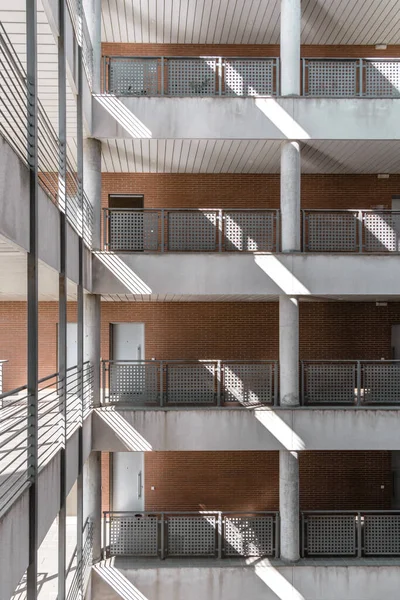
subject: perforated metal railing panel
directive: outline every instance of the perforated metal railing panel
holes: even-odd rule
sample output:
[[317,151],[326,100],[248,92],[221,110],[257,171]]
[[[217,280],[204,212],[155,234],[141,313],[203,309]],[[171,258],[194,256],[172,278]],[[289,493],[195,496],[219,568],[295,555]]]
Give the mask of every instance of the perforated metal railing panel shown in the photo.
[[167,367],[166,376],[166,398],[167,404],[214,404],[216,400],[217,386],[217,365],[214,363],[191,364],[169,363]]
[[367,252],[384,252],[389,251],[400,252],[400,212],[394,211],[383,211],[381,212],[367,212],[363,213],[364,238],[364,250]]
[[364,554],[368,556],[400,555],[400,515],[365,515],[363,528]]
[[245,405],[274,404],[274,392],[273,388],[274,376],[274,364],[269,364],[223,363],[223,377],[222,381],[223,397],[224,402],[233,402]]
[[327,555],[334,556],[351,556],[356,554],[356,515],[329,515],[325,516],[309,515],[306,519],[306,549],[309,556]]
[[400,404],[400,363],[392,363],[364,363],[362,367],[362,371],[363,395],[363,403],[392,404]]
[[189,59],[169,58],[167,62],[167,94],[173,96],[199,96],[203,95],[212,96],[216,94],[216,75],[217,61],[213,58],[197,58]]
[[109,249],[115,251],[119,250],[124,251],[157,251],[159,247],[159,216],[158,212],[136,211],[121,211],[113,210],[109,212]]
[[400,96],[400,62],[396,61],[375,61],[368,60],[364,61],[363,60],[365,76],[365,95],[372,97],[396,97]]
[[218,236],[218,230],[217,226],[218,220],[218,211],[168,211],[167,233],[168,245],[168,250],[173,251],[215,251],[219,248],[217,242]]
[[126,58],[111,58],[109,63],[108,80],[108,88],[110,92],[119,95],[144,95],[153,96],[158,94],[158,59]]
[[159,373],[159,367],[158,363],[149,362],[147,363],[109,363],[109,403],[124,402],[141,405],[158,403],[160,394]]
[[224,211],[224,249],[227,251],[273,251],[276,246],[276,216],[274,212],[238,211]]
[[324,96],[347,97],[355,96],[357,91],[357,69],[358,61],[322,60],[310,60],[307,60],[307,94],[311,96]]
[[356,363],[323,363],[303,363],[305,383],[305,404],[354,404],[356,396],[357,377],[356,376]]
[[271,59],[252,59],[248,60],[239,58],[235,59],[224,59],[224,81],[225,95],[230,96],[245,96],[272,95],[275,91],[274,72],[275,74],[275,61]]
[[109,536],[109,547],[110,555],[126,555],[149,556],[158,556],[158,516],[141,516],[136,517],[134,516],[124,516],[110,517]]
[[197,517],[173,516],[169,516],[167,520],[167,547],[168,555],[173,556],[185,556],[189,555],[198,556],[213,556],[216,552],[217,522],[217,517],[213,515],[207,515]]
[[231,517],[225,516],[223,522],[224,552],[225,556],[272,556],[274,553],[274,517]]
[[324,251],[345,251],[352,252],[357,250],[357,229],[358,225],[357,212],[348,211],[344,212],[309,212],[304,213],[306,220],[305,242],[306,250],[315,252]]

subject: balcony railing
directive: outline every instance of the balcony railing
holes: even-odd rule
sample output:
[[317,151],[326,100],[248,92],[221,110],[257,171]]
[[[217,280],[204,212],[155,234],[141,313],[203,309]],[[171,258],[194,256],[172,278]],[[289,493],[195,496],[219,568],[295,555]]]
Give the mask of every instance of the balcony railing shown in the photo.
[[226,512],[212,511],[192,512],[159,512],[104,512],[104,556],[141,556],[165,558],[170,557],[246,557],[279,556],[279,514],[275,512]]
[[105,208],[104,213],[103,241],[105,250],[136,252],[144,251],[157,252],[252,252],[258,251],[275,252],[279,250],[279,211],[274,209],[123,209],[115,209]]
[[302,361],[301,365],[302,379],[302,401],[304,405],[400,405],[400,360],[363,361],[335,361],[331,361]]
[[303,512],[301,517],[302,531],[302,557],[326,556],[367,557],[400,556],[400,511],[313,511],[311,512]]
[[[61,447],[65,446],[65,442],[82,423],[84,418],[90,409],[92,398],[93,370],[88,361],[84,366],[81,379],[77,367],[68,368],[65,383],[57,372],[39,381],[38,401],[38,450],[37,463],[34,467],[40,469],[50,460]],[[26,385],[0,395],[0,513],[19,496],[30,483],[32,442],[29,418],[29,397]],[[66,406],[63,401],[64,384],[66,389]]]
[[279,58],[209,57],[126,57],[104,56],[103,63],[104,92],[121,96],[229,96],[268,96],[279,95]]
[[186,361],[136,360],[138,361],[102,361],[103,400],[106,405],[122,404],[135,407],[150,406],[242,406],[275,405],[278,400],[278,361]]
[[303,251],[310,252],[363,252],[368,253],[385,252],[400,252],[400,211],[392,210],[328,210],[320,209],[310,210],[302,210],[303,242]]

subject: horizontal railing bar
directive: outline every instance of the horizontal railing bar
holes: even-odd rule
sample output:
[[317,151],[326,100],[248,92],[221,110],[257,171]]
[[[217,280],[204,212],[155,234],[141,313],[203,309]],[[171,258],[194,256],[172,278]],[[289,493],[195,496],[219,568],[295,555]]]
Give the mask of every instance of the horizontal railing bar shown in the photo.
[[388,509],[384,510],[378,509],[380,510],[374,510],[370,509],[366,510],[358,509],[352,510],[318,510],[304,511],[300,511],[300,514],[304,515],[313,514],[329,515],[332,514],[352,514],[356,515],[361,514],[394,514],[392,515],[399,514],[400,516],[400,510],[392,510]]
[[167,56],[163,55],[145,56],[125,56],[107,55],[103,55],[103,59],[105,58],[111,60],[132,60],[130,59],[139,60],[153,60],[162,58],[167,61],[170,59],[176,60],[211,59],[232,59],[251,60],[255,61],[260,60],[279,60],[279,56],[274,57],[272,56],[263,56],[251,57],[241,56],[209,55],[197,55],[189,56],[191,55],[181,56]]
[[151,212],[160,212],[164,211],[169,212],[220,212],[218,211],[227,212],[278,212],[281,210],[278,208],[208,208],[153,208],[149,207],[139,208],[128,208],[102,207],[104,212],[136,212],[140,213],[148,211]]
[[209,515],[214,516],[220,514],[228,514],[247,515],[254,514],[271,515],[275,516],[278,511],[251,511],[225,511],[221,510],[199,511],[171,511],[165,510],[167,511],[103,511],[104,516],[110,515],[123,516],[131,516],[140,515],[147,516],[170,515],[182,515],[180,514],[199,516],[207,516]]

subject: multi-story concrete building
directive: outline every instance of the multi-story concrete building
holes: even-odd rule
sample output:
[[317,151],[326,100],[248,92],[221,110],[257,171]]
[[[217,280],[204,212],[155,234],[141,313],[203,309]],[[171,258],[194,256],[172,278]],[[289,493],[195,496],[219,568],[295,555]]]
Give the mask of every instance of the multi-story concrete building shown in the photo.
[[400,8],[395,0],[235,0],[3,0],[0,4],[0,384],[0,599],[215,600],[369,600],[397,598],[400,580],[400,144]]

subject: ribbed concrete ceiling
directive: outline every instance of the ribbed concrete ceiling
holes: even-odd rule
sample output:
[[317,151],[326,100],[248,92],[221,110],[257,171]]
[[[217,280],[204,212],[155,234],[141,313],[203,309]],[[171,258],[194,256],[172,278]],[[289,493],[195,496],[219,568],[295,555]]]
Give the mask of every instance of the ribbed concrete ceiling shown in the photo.
[[[106,172],[156,172],[179,173],[278,173],[280,166],[280,142],[265,140],[176,140],[137,139],[133,140],[108,140],[102,143],[102,170]],[[337,174],[349,174],[400,173],[400,143],[395,141],[313,141],[302,145],[302,172],[313,174],[322,173]]]
[[[102,0],[102,40],[108,42],[214,44],[279,44],[280,10],[280,0]],[[302,0],[302,44],[400,44],[400,2],[396,0]]]

